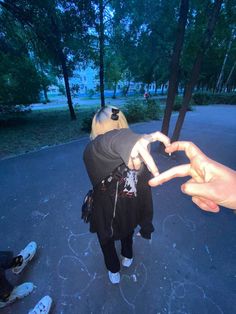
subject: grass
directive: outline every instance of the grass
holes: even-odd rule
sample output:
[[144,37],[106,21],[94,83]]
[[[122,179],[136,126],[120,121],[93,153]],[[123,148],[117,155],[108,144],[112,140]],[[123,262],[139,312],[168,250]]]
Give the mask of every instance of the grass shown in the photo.
[[81,129],[81,123],[83,118],[87,115],[89,110],[79,108],[80,111],[76,110],[77,120],[71,122],[68,109],[58,109],[34,111],[28,113],[22,114],[6,119],[0,121],[0,158],[4,158],[10,156],[25,153],[31,151],[37,150],[43,147],[63,143],[77,139],[86,134]]
[[99,107],[99,100],[97,104],[89,105],[85,103],[75,107],[75,109],[77,120],[71,122],[68,107],[54,108],[39,110],[35,110],[28,113],[21,113],[2,118],[0,115],[0,159],[32,151],[35,151],[43,147],[51,146],[75,140],[87,133],[81,130],[83,120],[86,120],[90,124],[90,120],[86,119],[91,111]]

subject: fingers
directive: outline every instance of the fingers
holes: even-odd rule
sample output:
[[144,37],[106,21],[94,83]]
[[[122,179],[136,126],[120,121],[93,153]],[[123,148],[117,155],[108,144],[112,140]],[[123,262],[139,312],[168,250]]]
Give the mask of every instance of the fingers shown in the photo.
[[138,170],[140,169],[142,163],[139,157],[136,157],[132,158],[131,156],[131,158],[133,165],[133,169]]
[[190,174],[190,164],[184,164],[186,165],[182,165],[174,167],[149,180],[149,185],[153,187],[161,184],[170,180],[174,178],[179,177],[189,176]]
[[216,209],[219,209],[219,206],[213,201],[212,200],[201,197],[198,197],[198,199],[204,203],[205,203],[205,204],[209,209],[211,211],[215,211],[213,212],[218,211],[220,211]]
[[[211,186],[211,183],[193,183],[189,182],[182,185],[181,188],[182,192],[188,195],[189,195],[193,196],[192,201],[196,204],[202,209],[208,211],[214,212],[218,212],[220,209],[217,203],[216,198],[214,191]],[[210,195],[211,199],[208,199]]]
[[142,142],[141,139],[135,144],[131,152],[129,160],[128,167],[131,169],[136,169],[136,170],[140,169],[141,164],[142,160],[147,166],[150,172],[155,176],[159,174],[159,172],[154,160],[148,150],[147,145]]
[[167,136],[162,133],[158,131],[153,133],[152,133],[146,136],[145,138],[149,139],[150,144],[152,142],[158,141],[162,142],[167,148],[170,144],[170,140]]
[[181,187],[182,192],[188,195],[193,196],[203,197],[204,198],[209,199],[209,195],[211,195],[211,198],[214,202],[214,192],[212,189],[211,183],[194,183],[188,182],[184,184]]
[[148,135],[143,136],[135,145],[132,150],[131,153],[128,165],[130,169],[134,169],[136,170],[140,169],[142,159],[147,166],[149,170],[153,175],[154,176],[158,176],[159,172],[154,160],[150,154],[148,148],[148,144],[149,144],[158,140],[159,141],[163,142],[166,147],[170,145],[170,139],[165,135],[160,132],[155,132]]
[[177,151],[185,151],[185,152],[187,156],[190,160],[196,156],[205,156],[203,152],[194,144],[192,142],[184,141],[178,141],[169,145],[165,150],[167,153],[171,153]]
[[147,149],[141,145],[139,145],[138,148],[139,155],[143,158],[142,159],[147,166],[150,172],[155,176],[159,175],[159,172],[154,160],[153,159],[151,155]]
[[215,212],[219,212],[220,209],[219,206],[210,200],[205,199],[197,197],[198,196],[194,196],[193,198],[192,196],[192,201],[199,207],[203,210],[206,211]]
[[[138,170],[140,168],[141,164],[140,157],[139,159],[139,154],[138,149],[139,143],[137,142],[134,146],[131,152],[128,164],[128,167],[133,170]],[[140,166],[138,164],[140,161]]]

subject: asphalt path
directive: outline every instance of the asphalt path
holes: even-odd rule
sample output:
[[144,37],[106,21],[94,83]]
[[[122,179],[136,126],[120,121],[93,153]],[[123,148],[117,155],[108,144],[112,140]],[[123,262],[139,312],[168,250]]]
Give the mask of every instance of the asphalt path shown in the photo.
[[[187,179],[177,179],[153,189],[155,230],[151,242],[134,236],[134,262],[130,268],[121,270],[122,279],[120,285],[113,285],[109,282],[96,236],[88,232],[88,226],[80,218],[82,200],[90,185],[82,160],[82,153],[89,140],[87,136],[76,141],[0,161],[0,236],[1,250],[11,249],[16,253],[30,241],[35,240],[39,246],[35,257],[21,275],[15,276],[9,270],[8,277],[16,285],[26,281],[31,281],[37,286],[31,295],[1,310],[1,314],[26,314],[42,296],[49,294],[54,300],[51,314],[80,314],[95,313],[124,314],[128,313],[145,314],[185,314],[236,314],[236,217],[233,211],[223,208],[219,214],[204,213],[192,203],[190,198],[181,193],[179,185]],[[180,139],[191,140],[201,147],[209,156],[231,167],[236,169],[236,106],[214,106],[198,107],[194,112],[188,112]],[[153,155],[157,161],[161,171],[171,166],[187,162],[182,152],[175,156],[167,158],[156,154],[157,145],[152,146]],[[131,125],[137,133],[147,133],[160,129],[161,121]],[[172,118],[172,126],[177,117]]]

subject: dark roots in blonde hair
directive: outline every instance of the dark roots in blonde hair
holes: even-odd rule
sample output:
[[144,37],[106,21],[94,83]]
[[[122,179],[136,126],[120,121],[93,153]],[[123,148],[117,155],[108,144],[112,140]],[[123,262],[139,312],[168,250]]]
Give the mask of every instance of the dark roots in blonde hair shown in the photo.
[[90,137],[93,139],[97,136],[101,134],[103,134],[114,129],[128,128],[128,124],[126,119],[124,115],[118,108],[114,107],[104,107],[100,109],[99,109],[97,113],[95,115],[92,122],[92,129]]

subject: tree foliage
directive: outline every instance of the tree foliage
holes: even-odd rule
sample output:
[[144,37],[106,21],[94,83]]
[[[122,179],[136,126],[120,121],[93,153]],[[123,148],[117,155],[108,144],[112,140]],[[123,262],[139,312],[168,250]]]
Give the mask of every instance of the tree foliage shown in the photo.
[[90,37],[89,34],[89,27],[94,23],[93,14],[93,9],[91,1],[76,1],[72,0],[68,1],[62,0],[46,0],[42,2],[35,0],[31,1],[25,0],[17,0],[13,2],[7,0],[5,1],[0,1],[0,5],[12,15],[12,19],[20,22],[29,37],[34,39],[37,43],[38,48],[41,44],[50,62],[58,66],[64,79],[66,92],[71,119],[75,119],[75,113],[72,104],[69,82],[69,78],[76,62],[81,62],[88,57],[88,50]]
[[[169,89],[178,91],[178,86],[189,86],[193,73],[193,65],[198,55],[199,51],[215,1],[209,0],[189,0],[189,6],[182,52],[179,57],[179,61],[173,66],[171,59],[176,52],[175,42],[179,34],[179,10],[181,1],[173,0],[166,1],[152,0],[47,0],[43,1],[35,0],[0,0],[0,20],[2,30],[0,34],[1,56],[0,65],[1,69],[0,78],[1,82],[0,101],[5,103],[26,104],[36,100],[40,91],[44,92],[46,102],[48,85],[55,81],[56,76],[63,78],[71,118],[75,120],[75,113],[73,107],[69,79],[73,74],[74,68],[92,62],[99,72],[100,80],[101,106],[105,105],[104,84],[113,88],[115,98],[117,83],[124,80],[124,95],[128,92],[130,81],[138,82],[145,86],[155,83],[157,87],[169,83]],[[224,0],[214,32],[201,60],[202,65],[196,80],[191,88],[203,91],[220,92],[225,91],[229,92],[234,90],[236,86],[236,11],[235,0]],[[175,66],[175,87],[171,82],[171,72]],[[27,75],[23,81],[21,74],[22,68]],[[170,99],[173,104],[175,95]]]
[[0,15],[0,26],[1,26],[0,43],[0,112],[12,112],[16,110],[16,106],[24,105],[25,106],[38,101],[40,86],[40,77],[36,68],[30,56],[30,52],[28,48],[26,39],[24,35],[21,31],[17,22],[12,21],[7,13]]

